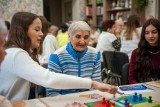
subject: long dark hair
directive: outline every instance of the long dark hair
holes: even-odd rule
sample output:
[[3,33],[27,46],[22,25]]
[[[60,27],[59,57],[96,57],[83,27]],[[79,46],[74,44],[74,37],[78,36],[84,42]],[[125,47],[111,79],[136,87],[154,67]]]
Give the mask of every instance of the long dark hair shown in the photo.
[[42,29],[43,35],[42,40],[40,44],[39,50],[39,54],[42,54],[43,48],[43,42],[48,32],[49,27],[49,23],[47,19],[43,16],[39,16],[40,19],[42,23]]
[[140,41],[138,45],[137,57],[136,61],[135,70],[135,76],[140,83],[140,80],[138,79],[142,78],[143,81],[147,80],[147,77],[151,74],[152,66],[150,60],[150,56],[148,51],[149,45],[150,44],[146,41],[145,36],[145,31],[147,26],[152,25],[157,29],[158,33],[158,48],[160,51],[160,22],[156,19],[149,19],[151,20],[147,20],[145,24],[144,24],[142,29]]
[[31,46],[31,41],[28,35],[27,36],[29,27],[36,18],[38,18],[38,16],[32,13],[26,12],[18,12],[16,13],[15,13],[12,19],[10,28],[8,40],[5,45],[6,48],[10,48],[15,47],[21,48],[29,53],[29,54],[35,61],[39,61],[37,60],[38,56],[38,49],[34,49],[33,48],[32,53],[30,48]]

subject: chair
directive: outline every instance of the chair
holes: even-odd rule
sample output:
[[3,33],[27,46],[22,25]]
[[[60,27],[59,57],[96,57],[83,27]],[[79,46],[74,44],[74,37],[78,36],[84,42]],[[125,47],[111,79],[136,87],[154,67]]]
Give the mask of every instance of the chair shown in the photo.
[[125,63],[129,63],[129,59],[127,54],[122,52],[114,51],[105,51],[102,53],[104,65],[104,68],[102,72],[105,72],[107,76],[108,77],[104,78],[104,82],[115,85],[121,85],[122,71],[122,67]]
[[129,79],[128,81],[129,71],[129,63],[125,63],[127,64],[124,64],[122,68],[122,72],[121,85],[129,85]]

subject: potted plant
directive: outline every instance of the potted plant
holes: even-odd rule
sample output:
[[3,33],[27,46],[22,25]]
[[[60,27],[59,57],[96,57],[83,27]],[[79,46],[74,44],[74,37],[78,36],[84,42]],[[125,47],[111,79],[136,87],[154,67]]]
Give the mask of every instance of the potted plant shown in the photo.
[[136,0],[136,9],[139,11],[144,10],[142,9],[146,9],[145,8],[148,4],[148,0]]

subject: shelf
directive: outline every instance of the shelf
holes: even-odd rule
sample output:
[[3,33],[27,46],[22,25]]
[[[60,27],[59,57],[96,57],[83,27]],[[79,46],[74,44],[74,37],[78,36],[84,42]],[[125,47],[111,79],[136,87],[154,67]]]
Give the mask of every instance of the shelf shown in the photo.
[[92,4],[88,4],[85,6],[92,7]]
[[116,9],[117,8],[113,9],[108,9],[107,12],[112,12],[125,11],[130,11],[132,9],[128,8],[122,8]]
[[87,18],[92,18],[92,16],[90,15],[86,15]]
[[103,3],[98,3],[95,5],[99,6],[103,6]]

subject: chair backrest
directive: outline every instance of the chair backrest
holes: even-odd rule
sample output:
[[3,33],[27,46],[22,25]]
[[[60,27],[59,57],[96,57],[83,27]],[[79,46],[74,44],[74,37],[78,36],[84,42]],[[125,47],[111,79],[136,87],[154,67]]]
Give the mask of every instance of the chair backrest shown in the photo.
[[105,69],[106,68],[112,72],[116,74],[121,75],[122,70],[122,66],[126,63],[129,63],[129,59],[127,54],[122,52],[114,51],[105,51],[102,53],[104,65]]
[[121,85],[129,85],[129,78],[128,80],[129,72],[129,63],[125,63],[127,64],[124,64],[122,68],[122,72]]

